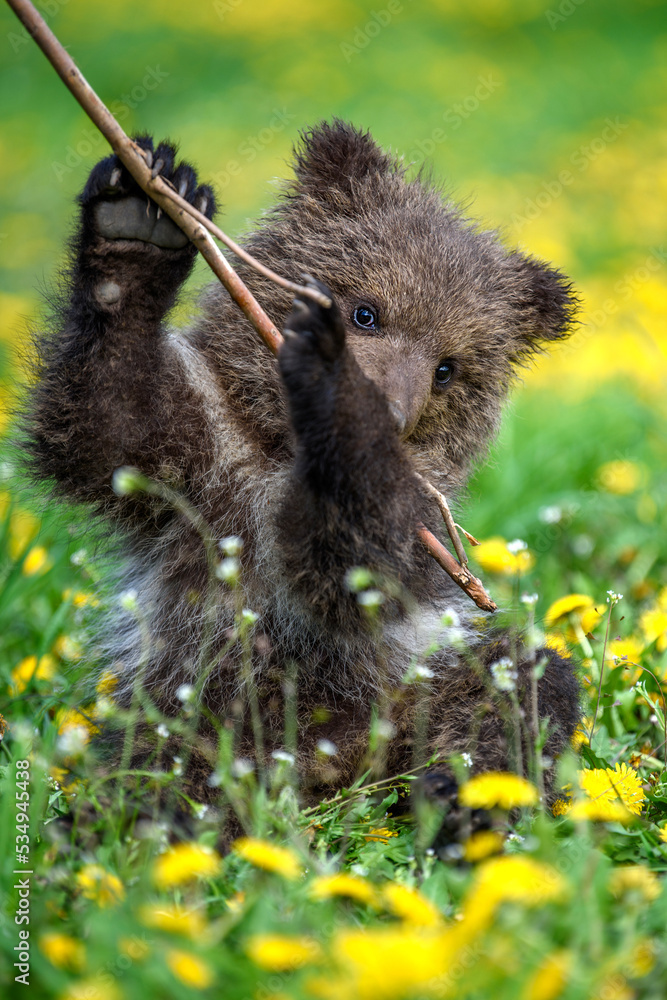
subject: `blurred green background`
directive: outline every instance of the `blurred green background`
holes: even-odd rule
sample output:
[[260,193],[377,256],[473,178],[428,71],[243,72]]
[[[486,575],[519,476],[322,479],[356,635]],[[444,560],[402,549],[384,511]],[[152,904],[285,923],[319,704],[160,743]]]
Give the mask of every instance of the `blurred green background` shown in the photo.
[[[596,575],[657,572],[655,584],[664,583],[662,527],[667,459],[664,428],[666,374],[667,246],[664,241],[667,197],[667,5],[661,0],[427,0],[378,0],[375,4],[338,0],[299,4],[272,0],[224,0],[186,5],[171,0],[96,2],[46,0],[40,5],[50,25],[127,131],[145,131],[179,140],[183,151],[216,186],[224,206],[224,227],[239,235],[275,198],[275,178],[288,175],[290,148],[302,126],[335,114],[370,129],[380,142],[419,167],[423,164],[488,225],[502,230],[505,240],[551,260],[571,275],[582,296],[582,324],[572,339],[528,371],[508,413],[499,446],[472,486],[471,527],[483,534],[521,534],[538,547],[546,529],[543,508],[556,504],[584,518],[581,536],[602,531],[605,557]],[[39,308],[41,288],[56,279],[64,242],[74,217],[74,200],[94,162],[106,153],[106,145],[5,5],[0,7],[1,68],[0,209],[0,336],[6,380],[18,386],[13,358],[25,343],[26,322]],[[592,583],[595,539],[561,548],[578,534],[576,522],[543,556],[556,560],[545,582],[547,593]],[[635,464],[629,485],[610,490],[601,485],[599,467],[617,459]],[[207,281],[206,267],[199,265],[193,284]]]

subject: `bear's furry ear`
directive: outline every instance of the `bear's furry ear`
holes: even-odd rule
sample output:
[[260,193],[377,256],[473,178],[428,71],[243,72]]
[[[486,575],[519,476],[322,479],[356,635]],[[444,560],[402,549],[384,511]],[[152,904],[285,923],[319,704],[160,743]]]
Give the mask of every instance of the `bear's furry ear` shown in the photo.
[[362,181],[370,175],[391,173],[395,168],[395,162],[378,147],[369,132],[364,132],[339,119],[333,119],[330,123],[324,121],[301,133],[301,142],[295,149],[296,191],[319,198],[326,197],[333,188],[349,196],[353,194],[354,182]]
[[514,360],[520,362],[533,353],[545,349],[545,342],[563,339],[570,335],[579,303],[571,282],[558,270],[534,258],[516,251],[509,255],[509,262],[512,272],[512,302],[515,313],[515,331]]

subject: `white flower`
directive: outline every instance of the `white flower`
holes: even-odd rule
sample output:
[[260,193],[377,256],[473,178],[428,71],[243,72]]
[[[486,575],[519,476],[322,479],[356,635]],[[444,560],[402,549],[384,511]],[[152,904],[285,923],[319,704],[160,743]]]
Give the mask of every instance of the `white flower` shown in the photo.
[[369,874],[369,870],[367,867],[357,863],[350,866],[351,872],[360,877],[365,878]]
[[357,595],[357,602],[365,608],[372,609],[379,607],[385,600],[383,593],[376,589],[369,589],[359,592]]
[[177,698],[184,704],[193,700],[195,693],[194,687],[190,684],[185,683],[180,685],[176,692]]
[[238,778],[242,778],[252,773],[255,769],[254,762],[247,758],[236,758],[231,765],[231,772],[234,777]]
[[180,756],[174,756],[173,760],[174,764],[172,769],[172,773],[176,776],[180,776],[183,772],[182,759]]
[[209,807],[207,804],[199,804],[194,807],[194,814],[197,819],[202,820],[206,815],[208,813]]
[[89,741],[89,730],[84,726],[71,726],[59,735],[57,742],[58,749],[65,755],[75,757],[82,756]]
[[257,613],[248,608],[243,608],[241,614],[242,621],[247,624],[254,624],[258,620],[259,616]]
[[538,519],[544,523],[549,524],[558,523],[562,519],[563,513],[562,508],[556,505],[541,507],[538,512]]
[[451,608],[446,609],[441,618],[441,625],[445,628],[458,628],[460,625],[460,618],[457,612]]
[[464,751],[461,755],[462,760],[465,765],[470,768],[473,766],[473,759],[470,753]]
[[294,764],[295,760],[294,756],[290,753],[286,751],[282,750],[276,750],[271,755],[273,759],[279,762],[283,762],[291,765]]
[[516,555],[520,552],[528,550],[527,542],[517,538],[507,543],[507,549],[511,554]]
[[229,536],[220,540],[219,545],[220,548],[223,553],[228,556],[233,557],[240,555],[243,547],[243,540],[238,536]]
[[517,673],[513,661],[509,658],[505,657],[490,665],[490,669],[494,683],[497,689],[505,692],[514,691],[516,687]]
[[613,606],[621,600],[623,599],[623,595],[616,593],[611,590],[607,591],[607,595],[608,593],[607,603],[609,603]]
[[317,744],[317,751],[325,756],[332,757],[338,753],[338,748],[333,742],[327,739],[320,739]]
[[239,560],[235,557],[227,557],[221,561],[216,570],[216,577],[231,586],[235,586],[238,581],[240,572],[240,565]]
[[71,565],[79,566],[83,565],[87,557],[87,553],[85,549],[81,548],[74,552],[70,558]]
[[165,739],[169,737],[170,733],[169,729],[164,723],[160,723],[157,727],[156,731],[158,736]]
[[119,601],[121,607],[128,611],[136,611],[138,608],[137,597],[138,597],[136,589],[129,589],[120,594]]
[[529,594],[525,593],[522,594],[520,599],[522,603],[530,606],[534,606],[537,602],[539,598],[537,593]]

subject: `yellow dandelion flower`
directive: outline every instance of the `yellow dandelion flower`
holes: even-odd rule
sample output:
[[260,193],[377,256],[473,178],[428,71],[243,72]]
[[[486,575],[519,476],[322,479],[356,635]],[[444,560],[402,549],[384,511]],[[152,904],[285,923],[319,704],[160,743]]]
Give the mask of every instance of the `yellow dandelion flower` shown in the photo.
[[540,966],[529,982],[523,995],[524,1000],[553,1000],[560,996],[567,984],[568,978],[572,965],[573,957],[571,952],[564,950],[560,950],[549,955]]
[[54,932],[49,932],[41,935],[39,939],[39,948],[49,961],[55,966],[72,971],[80,971],[85,963],[85,949],[83,943],[65,934]]
[[319,900],[334,897],[346,897],[368,905],[376,905],[377,895],[375,887],[360,877],[345,873],[339,873],[333,875],[316,877],[310,884],[309,891],[312,898]]
[[568,814],[571,808],[571,803],[563,798],[557,798],[552,805],[552,813],[555,817],[559,817]]
[[64,601],[71,600],[73,607],[78,608],[87,606],[96,607],[100,604],[99,599],[92,594],[84,591],[73,591],[70,587],[61,593]]
[[659,835],[660,840],[661,840],[666,843],[667,843],[667,826],[661,828]]
[[376,841],[387,844],[390,838],[399,836],[397,833],[387,828],[376,828],[370,830],[363,838],[368,842]]
[[78,661],[83,656],[83,651],[80,643],[71,637],[66,635],[62,635],[55,640],[52,650],[59,658],[73,662]]
[[546,648],[553,650],[561,656],[568,659],[571,659],[571,652],[568,644],[564,637],[558,633],[551,632],[546,634],[544,644]]
[[33,515],[26,511],[16,510],[10,516],[8,548],[12,560],[17,561],[24,553],[37,534],[40,524],[39,520]]
[[132,937],[121,937],[118,941],[118,949],[120,953],[133,961],[142,961],[147,957],[150,952],[150,945],[142,938],[134,936]]
[[36,546],[31,548],[25,557],[22,567],[22,573],[26,576],[42,575],[48,571],[53,564],[49,558],[48,552],[43,546]]
[[63,993],[58,994],[58,1000],[123,1000],[124,995],[114,983],[105,981],[99,975],[69,984]]
[[237,914],[241,913],[242,910],[245,903],[246,895],[244,891],[237,891],[233,896],[226,900],[227,907],[232,913]]
[[589,743],[589,737],[582,720],[582,724],[576,729],[571,738],[570,742],[572,749],[578,752],[583,745]]
[[472,556],[484,571],[510,576],[514,576],[528,572],[535,565],[535,557],[526,547],[522,548],[517,551],[513,551],[502,537],[493,537],[480,543],[472,549]]
[[63,735],[74,729],[82,730],[82,740],[84,744],[88,742],[91,736],[99,733],[99,728],[92,722],[87,710],[82,711],[72,708],[61,708],[58,712],[55,719],[59,735]]
[[158,887],[163,889],[181,885],[198,878],[211,878],[219,872],[221,864],[220,856],[214,849],[207,846],[195,843],[182,843],[169,848],[155,860],[153,868],[153,880]]
[[517,775],[501,772],[486,772],[472,778],[460,787],[459,800],[462,805],[472,808],[481,808],[490,809],[496,807],[508,810],[517,807],[535,805],[538,800],[538,793],[536,788],[525,779]]
[[290,849],[275,845],[265,840],[254,838],[244,837],[236,841],[232,846],[235,853],[256,867],[279,874],[288,879],[298,878],[302,873],[302,868],[296,855]]
[[647,646],[656,641],[656,647],[659,652],[663,652],[667,647],[667,610],[657,605],[655,608],[648,610],[641,615],[640,620],[640,627],[643,633]]
[[475,933],[488,926],[497,907],[504,902],[520,903],[529,906],[541,905],[564,895],[567,885],[562,876],[551,866],[523,856],[503,856],[485,861],[476,869],[476,877],[464,901],[463,908],[463,923],[470,933]]
[[167,952],[166,958],[168,966],[176,978],[186,985],[195,989],[206,989],[214,982],[214,972],[210,965],[194,954],[182,950],[172,949]]
[[643,938],[635,944],[629,959],[628,967],[628,971],[632,978],[641,978],[647,976],[652,970],[655,965],[656,945],[652,939],[648,938]]
[[585,610],[581,613],[579,621],[584,634],[592,633],[595,628],[599,625],[605,614],[595,606],[593,606]]
[[299,937],[277,934],[256,934],[249,938],[245,947],[245,951],[248,956],[255,964],[268,971],[281,972],[290,971],[317,960],[321,953],[318,943],[309,937]]
[[118,683],[118,675],[109,670],[105,670],[100,676],[96,684],[96,692],[99,697],[103,697],[110,698]]
[[636,994],[634,990],[630,988],[625,978],[616,972],[600,981],[596,988],[594,997],[604,997],[604,1000],[636,1000]]
[[603,798],[593,800],[589,799],[575,802],[568,811],[568,817],[574,821],[609,822],[617,822],[626,825],[632,821],[633,815],[619,799],[610,801]]
[[198,911],[186,909],[176,904],[168,903],[156,903],[143,905],[139,911],[139,919],[144,926],[196,939],[200,937],[205,930],[206,922],[202,914]]
[[594,607],[593,599],[587,595],[577,594],[570,594],[559,599],[550,606],[545,615],[545,625],[548,627],[558,624],[567,623],[571,614],[575,614],[579,619],[584,612]]
[[620,664],[625,660],[633,662],[638,662],[642,652],[644,644],[640,639],[631,636],[625,639],[613,640],[607,644],[605,659]]
[[115,905],[124,899],[125,895],[124,886],[118,877],[97,864],[89,864],[79,871],[76,878],[77,884],[86,898],[93,900],[102,908]]
[[51,681],[56,673],[56,663],[51,655],[45,654],[38,661],[36,655],[29,656],[20,661],[12,671],[10,676],[12,682],[8,691],[15,696],[23,692],[30,681]]
[[624,763],[619,763],[612,769],[594,769],[578,772],[581,787],[592,800],[603,800],[612,801],[620,799],[629,811],[637,815],[641,813],[645,795],[639,775]]
[[609,881],[609,888],[613,895],[620,896],[631,893],[639,894],[646,902],[654,901],[661,893],[661,885],[655,873],[642,865],[636,865],[616,868],[611,874]]
[[436,906],[416,889],[392,881],[384,886],[382,892],[382,899],[388,910],[408,924],[417,926],[432,927],[442,923],[442,915]]
[[597,469],[597,478],[602,488],[608,492],[619,495],[628,495],[636,491],[642,481],[642,470],[635,462],[624,460],[609,461]]
[[465,859],[469,862],[474,863],[492,855],[500,853],[502,851],[504,843],[504,838],[499,832],[490,830],[483,830],[475,833],[469,838],[465,842],[463,846]]

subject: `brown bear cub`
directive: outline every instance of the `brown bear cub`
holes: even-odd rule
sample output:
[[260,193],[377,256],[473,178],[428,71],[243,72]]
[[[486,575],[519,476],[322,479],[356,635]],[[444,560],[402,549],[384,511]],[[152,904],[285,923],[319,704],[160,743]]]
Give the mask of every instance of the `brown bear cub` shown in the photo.
[[[502,245],[494,233],[479,230],[423,179],[413,179],[366,134],[338,120],[307,130],[295,155],[295,177],[244,244],[256,258],[295,281],[309,273],[331,292],[332,308],[296,300],[243,264],[241,276],[286,336],[277,364],[221,285],[207,290],[201,316],[185,331],[164,324],[195,259],[194,247],[146,197],[113,155],[95,166],[80,198],[81,215],[58,329],[40,341],[41,362],[28,425],[33,473],[114,526],[125,552],[120,589],[135,592],[139,610],[119,611],[108,627],[108,663],[118,675],[116,701],[129,706],[135,684],[166,714],[179,713],[184,684],[193,686],[208,712],[237,733],[236,756],[256,756],[250,705],[255,695],[265,757],[285,747],[285,691],[295,689],[297,765],[309,796],[352,781],[368,764],[370,719],[381,718],[374,737],[385,773],[399,773],[438,755],[471,754],[474,770],[527,768],[528,748],[540,719],[547,734],[543,754],[553,762],[578,725],[578,688],[571,664],[550,650],[527,651],[509,632],[498,631],[426,553],[414,532],[418,520],[443,538],[439,510],[418,476],[426,477],[450,499],[460,494],[474,462],[493,436],[516,366],[569,330],[575,303],[569,283],[557,270]],[[215,197],[187,164],[176,164],[174,147],[139,139],[158,170],[192,203],[211,216]],[[208,779],[215,763],[214,728],[202,725],[196,748],[188,751],[191,793],[202,800],[218,794]],[[216,540],[241,539],[241,590],[230,587],[195,528],[192,510]],[[148,493],[119,490],[115,469],[132,466],[159,485]],[[497,681],[501,669],[514,675],[522,720]],[[245,646],[235,626],[241,606],[258,616]],[[149,726],[133,759],[155,761]],[[433,788],[447,771],[443,763],[431,769]],[[368,570],[361,594],[352,570]],[[537,720],[531,687],[538,663]],[[191,514],[168,498],[184,496]]]

